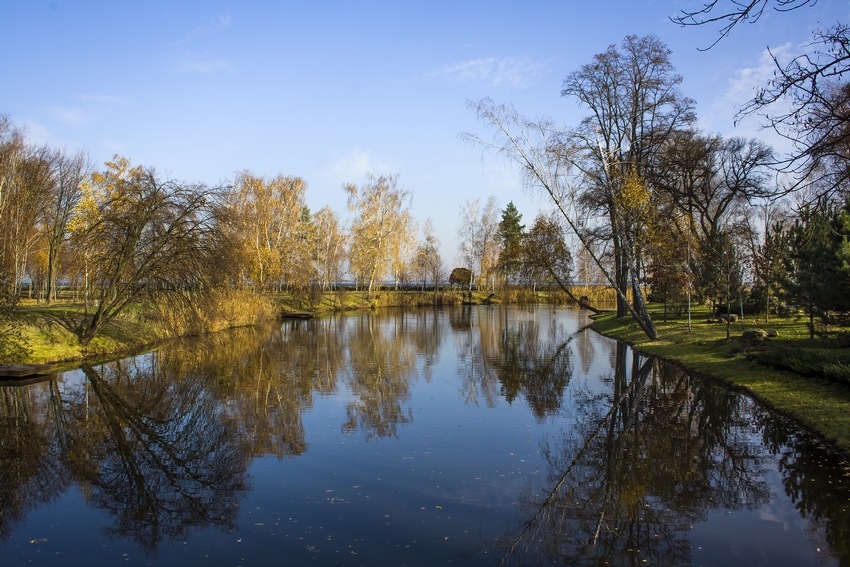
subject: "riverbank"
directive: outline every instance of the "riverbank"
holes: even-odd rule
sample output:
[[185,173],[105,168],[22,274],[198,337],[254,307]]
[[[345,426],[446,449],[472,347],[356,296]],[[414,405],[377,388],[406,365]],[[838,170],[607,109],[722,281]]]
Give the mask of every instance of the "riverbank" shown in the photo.
[[752,340],[742,339],[742,322],[737,322],[730,325],[730,338],[726,339],[727,329],[725,324],[708,323],[709,313],[703,309],[692,313],[692,323],[690,332],[685,317],[670,318],[664,323],[659,307],[652,306],[657,310],[651,313],[659,331],[659,340],[649,341],[631,317],[617,318],[613,312],[595,316],[592,328],[603,335],[625,341],[641,352],[671,361],[693,372],[720,380],[734,387],[745,390],[770,407],[793,418],[846,453],[850,453],[850,388],[825,380],[772,369],[757,362],[757,355],[769,348],[790,349],[835,349],[835,338],[810,340],[805,318],[774,319],[769,323],[756,320],[743,322],[746,329],[758,328],[777,331],[777,337]]
[[[845,452],[850,453],[850,388],[826,381],[771,369],[756,362],[754,355],[765,345],[796,349],[834,346],[834,340],[809,341],[805,320],[779,319],[768,324],[746,321],[748,329],[756,326],[777,331],[778,337],[754,342],[741,340],[741,323],[731,326],[731,338],[726,340],[726,326],[707,323],[708,311],[702,310],[693,313],[692,333],[688,331],[685,319],[671,317],[664,323],[660,307],[653,306],[660,337],[658,341],[649,341],[631,318],[617,319],[612,312],[596,316],[593,329],[604,335],[623,340],[643,352],[670,360],[694,372],[722,380],[732,386],[744,389],[775,409],[794,418]],[[66,363],[69,368],[80,362],[133,354],[152,348],[169,339],[200,333],[198,329],[182,328],[149,311],[129,310],[108,324],[90,344],[82,347],[72,331],[82,314],[82,305],[61,304],[50,306],[27,305],[18,312],[19,327],[31,354],[17,363]],[[284,295],[226,302],[218,307],[219,313],[205,324],[202,333],[266,322],[287,311],[309,312],[319,314],[386,307],[407,307],[460,304],[469,297],[453,291],[436,294],[432,292],[382,291],[369,295],[364,292],[342,291],[326,294],[315,300]],[[487,293],[474,293],[472,302],[499,302],[499,298]]]
[[[172,311],[134,308],[128,309],[106,325],[100,333],[87,345],[80,345],[74,331],[84,314],[84,305],[72,303],[60,303],[48,306],[25,302],[16,313],[15,324],[29,354],[20,360],[6,361],[33,364],[57,363],[71,367],[80,362],[133,354],[150,349],[167,340],[257,324],[274,320],[287,312],[322,314],[390,307],[406,307],[437,306],[460,304],[470,298],[459,291],[424,292],[383,290],[374,292],[370,295],[363,291],[339,290],[313,298],[283,294],[272,295],[234,294],[219,299],[215,306],[204,308],[199,321],[191,325]],[[475,292],[470,300],[477,303],[499,302],[491,293]]]

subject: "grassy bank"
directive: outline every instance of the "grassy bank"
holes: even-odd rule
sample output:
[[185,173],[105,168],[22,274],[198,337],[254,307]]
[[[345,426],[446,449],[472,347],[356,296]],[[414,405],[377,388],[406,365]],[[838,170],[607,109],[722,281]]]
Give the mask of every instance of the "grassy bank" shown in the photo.
[[[465,299],[459,291],[425,292],[381,290],[370,295],[363,291],[340,290],[313,297],[284,294],[268,296],[234,292],[218,297],[211,304],[198,306],[189,313],[178,309],[153,306],[137,306],[124,312],[109,324],[86,346],[80,345],[74,332],[84,315],[84,308],[82,304],[63,303],[47,306],[25,301],[16,314],[16,322],[30,355],[14,362],[37,363],[71,362],[141,351],[171,338],[214,332],[229,328],[253,325],[261,321],[274,319],[286,311],[314,312],[318,314],[389,307],[441,306],[459,304]],[[498,298],[489,293],[475,292],[472,298],[474,302],[498,302]]]
[[219,331],[224,329],[251,325],[278,317],[279,307],[271,299],[244,292],[230,291],[216,294],[203,303],[177,306],[153,305],[133,305],[109,322],[88,345],[81,345],[75,332],[84,317],[84,306],[80,304],[62,303],[48,306],[25,302],[15,313],[15,322],[28,353],[27,358],[10,362],[39,363],[74,362],[136,352],[149,348],[167,339]]
[[655,311],[650,310],[657,325],[660,339],[650,342],[631,318],[617,318],[612,312],[597,316],[592,327],[602,334],[623,340],[633,345],[637,350],[673,361],[692,371],[719,379],[735,387],[743,388],[771,407],[794,418],[846,452],[850,452],[850,387],[819,378],[801,376],[792,372],[773,369],[757,362],[759,356],[770,356],[770,352],[807,351],[836,351],[834,335],[838,329],[831,329],[833,337],[810,340],[805,318],[776,319],[768,323],[759,320],[745,321],[745,327],[777,331],[778,337],[752,340],[742,340],[742,322],[731,323],[730,338],[726,339],[726,324],[707,323],[709,312],[703,309],[692,313],[692,326],[689,332],[685,318],[670,318],[663,323],[661,308],[653,306]]

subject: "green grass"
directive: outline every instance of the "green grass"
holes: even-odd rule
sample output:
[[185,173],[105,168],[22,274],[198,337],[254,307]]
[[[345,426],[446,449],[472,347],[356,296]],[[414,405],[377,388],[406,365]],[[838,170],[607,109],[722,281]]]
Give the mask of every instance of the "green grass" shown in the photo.
[[79,305],[69,305],[61,304],[52,306],[31,306],[20,309],[18,315],[22,336],[30,352],[29,357],[23,362],[36,363],[74,361],[121,352],[129,352],[149,346],[166,338],[166,333],[140,318],[135,311],[129,311],[107,325],[102,332],[85,347],[80,345],[73,331],[83,315],[83,307]]
[[[758,362],[759,357],[769,356],[771,351],[781,352],[786,356],[829,351],[837,355],[834,338],[810,340],[806,321],[801,318],[776,319],[768,323],[756,320],[744,322],[747,328],[775,329],[779,337],[750,341],[741,340],[742,326],[740,322],[730,325],[730,338],[726,340],[726,325],[706,323],[710,313],[704,308],[692,314],[692,324],[689,332],[685,318],[668,318],[668,322],[662,322],[662,307],[653,305],[650,311],[658,327],[659,339],[651,342],[631,318],[616,318],[615,314],[607,313],[595,317],[593,328],[602,334],[624,340],[640,351],[673,361],[694,372],[722,380],[735,387],[743,388],[771,407],[794,418],[846,452],[850,452],[850,387],[816,377],[809,377],[769,367]],[[840,329],[832,329],[833,334]]]

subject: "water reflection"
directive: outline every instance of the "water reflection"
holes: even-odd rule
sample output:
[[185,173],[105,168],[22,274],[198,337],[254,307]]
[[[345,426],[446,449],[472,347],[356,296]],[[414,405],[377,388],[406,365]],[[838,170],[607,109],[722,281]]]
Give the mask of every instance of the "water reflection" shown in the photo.
[[[769,503],[772,497],[766,462],[771,454],[782,453],[779,465],[787,491],[804,517],[813,516],[812,534],[823,532],[823,538],[842,565],[848,562],[848,480],[835,470],[835,461],[825,450],[812,450],[811,439],[794,448],[794,439],[780,438],[767,426],[764,434],[773,437],[773,445],[766,449],[760,439],[766,413],[748,400],[710,381],[694,381],[678,368],[638,357],[624,345],[617,344],[611,392],[585,391],[577,402],[578,426],[566,432],[561,440],[540,447],[549,469],[544,481],[530,484],[520,498],[522,521],[492,544],[503,554],[502,565],[529,564],[548,561],[576,565],[690,565],[693,547],[687,534],[713,510],[755,509]],[[829,470],[830,491],[803,454],[814,458],[822,470]]]
[[175,372],[169,360],[155,354],[147,360],[130,360],[96,369],[88,364],[82,368],[87,380],[82,387],[70,391],[63,405],[67,448],[66,459],[68,471],[83,486],[89,505],[109,512],[115,519],[114,526],[106,530],[106,535],[130,538],[151,552],[163,541],[185,536],[192,529],[211,527],[234,528],[239,503],[249,488],[246,470],[248,458],[233,419],[210,390],[204,377],[192,372]]
[[55,499],[66,490],[69,484],[68,475],[63,472],[61,446],[57,441],[57,434],[62,428],[62,423],[57,420],[58,392],[55,382],[51,381],[36,388],[0,388],[0,540],[8,538],[13,528],[24,520],[28,512]]
[[[100,366],[87,365],[63,381],[0,389],[0,541],[11,539],[33,510],[56,501],[72,486],[79,486],[88,506],[103,511],[109,523],[104,536],[130,540],[149,553],[161,552],[164,544],[203,530],[226,532],[240,527],[240,506],[252,492],[251,464],[259,458],[298,463],[311,453],[308,415],[324,398],[339,397],[341,410],[334,432],[376,443],[394,443],[398,451],[428,446],[428,456],[458,441],[438,438],[433,425],[416,422],[417,393],[434,381],[455,388],[459,404],[442,418],[461,421],[470,408],[505,415],[525,410],[538,428],[536,456],[522,482],[509,483],[503,447],[477,436],[478,455],[494,460],[493,470],[476,463],[476,475],[493,475],[482,480],[520,517],[506,529],[482,533],[483,548],[455,559],[490,564],[495,555],[503,565],[549,563],[584,565],[692,564],[705,562],[695,556],[695,527],[710,521],[713,513],[749,510],[789,523],[788,515],[770,508],[783,492],[797,510],[790,522],[805,522],[813,548],[822,548],[840,563],[850,565],[849,471],[828,450],[748,399],[710,381],[695,380],[678,369],[634,354],[629,348],[582,330],[574,312],[466,307],[454,310],[391,311],[290,322],[268,329],[245,329],[172,344],[152,354]],[[458,486],[473,480],[454,472],[458,457],[424,475]],[[465,517],[460,508],[448,515],[464,526],[481,524],[480,510],[471,505]],[[421,510],[421,496],[407,500],[393,492],[394,507]],[[424,437],[404,445],[417,423]],[[376,494],[368,502],[388,502],[389,497]],[[362,513],[382,517],[385,511],[368,509]],[[416,468],[430,462],[421,454]]]
[[810,435],[800,431],[780,416],[762,412],[759,421],[763,428],[763,437],[771,453],[778,456],[778,468],[781,474],[785,494],[790,497],[801,517],[807,519],[810,523],[808,530],[815,545],[830,550],[831,554],[839,559],[840,565],[850,565],[850,484],[847,480],[850,475],[850,462],[841,462],[842,468],[836,468],[834,459],[828,448],[822,447],[813,450],[812,444],[819,445]]

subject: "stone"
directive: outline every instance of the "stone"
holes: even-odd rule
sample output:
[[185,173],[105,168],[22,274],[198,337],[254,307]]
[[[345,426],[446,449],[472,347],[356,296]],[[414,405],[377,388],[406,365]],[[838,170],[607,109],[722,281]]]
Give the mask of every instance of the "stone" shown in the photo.
[[836,338],[836,344],[837,348],[850,348],[850,333],[844,332],[838,334]]
[[729,315],[729,321],[733,323],[738,321],[738,315],[737,315],[733,313]]
[[778,337],[779,335],[778,331],[774,329],[771,329],[767,331],[767,336],[770,337]]
[[748,329],[742,332],[742,339],[752,340],[759,339],[766,337],[768,333],[762,329],[753,328],[755,329]]

